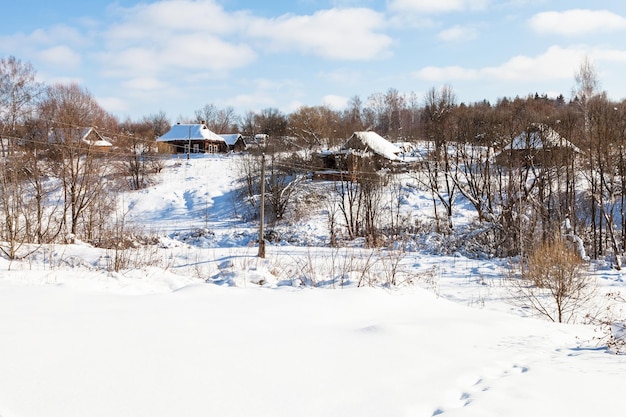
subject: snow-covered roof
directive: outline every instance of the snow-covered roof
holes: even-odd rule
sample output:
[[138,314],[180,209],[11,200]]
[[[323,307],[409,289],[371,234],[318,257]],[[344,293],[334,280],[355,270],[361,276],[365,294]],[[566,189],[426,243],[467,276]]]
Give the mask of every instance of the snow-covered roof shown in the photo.
[[354,140],[359,141],[363,146],[362,151],[369,151],[385,158],[392,160],[398,159],[397,154],[401,153],[402,150],[376,133],[371,131],[354,132],[353,134],[344,145],[344,149],[347,149],[347,145]]
[[157,138],[157,142],[183,141],[184,140],[209,140],[225,142],[224,138],[211,131],[206,124],[177,124],[172,126],[168,132]]
[[83,141],[90,144],[93,143],[87,139],[93,132],[98,138],[102,138],[97,131],[92,127],[87,127],[85,128],[55,128],[50,130],[48,134],[48,138],[49,142],[56,143],[62,143],[66,141],[66,140],[70,140],[74,142],[79,141]]
[[513,139],[511,143],[504,147],[504,150],[521,150],[551,148],[570,148],[577,152],[581,151],[577,147],[557,133],[556,131],[544,124],[532,124],[530,129],[521,133]]
[[104,147],[111,147],[113,146],[109,139],[102,136],[100,134],[94,127],[88,127],[84,128],[58,128],[49,130],[48,141],[51,143],[64,143],[67,141],[72,141],[73,143],[82,142],[91,146]]
[[91,142],[91,145],[99,147],[111,147],[113,146],[112,143],[104,139],[100,139],[102,140],[99,140]]
[[233,133],[235,134],[220,134],[220,135],[225,141],[227,145],[232,146],[236,144],[237,140],[238,140],[243,137],[242,136],[242,135],[238,133]]

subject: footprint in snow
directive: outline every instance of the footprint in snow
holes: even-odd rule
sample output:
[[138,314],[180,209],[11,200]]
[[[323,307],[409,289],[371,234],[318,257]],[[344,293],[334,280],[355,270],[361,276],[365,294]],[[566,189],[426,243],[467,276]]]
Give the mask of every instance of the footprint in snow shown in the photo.
[[495,368],[489,368],[484,370],[485,376],[477,377],[471,377],[465,378],[466,382],[461,385],[466,385],[466,389],[462,390],[455,395],[443,405],[435,408],[430,417],[439,416],[445,414],[445,412],[463,408],[469,406],[476,397],[483,395],[491,389],[491,383],[508,376],[516,374],[523,374],[529,371],[529,367],[516,364],[512,364],[507,366]]

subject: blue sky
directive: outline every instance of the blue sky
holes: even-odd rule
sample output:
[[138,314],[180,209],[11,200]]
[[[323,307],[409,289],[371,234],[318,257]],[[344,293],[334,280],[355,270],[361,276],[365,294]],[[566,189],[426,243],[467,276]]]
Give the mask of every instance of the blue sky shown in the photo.
[[489,101],[535,93],[571,97],[575,73],[586,56],[597,69],[601,88],[614,100],[626,99],[626,3],[622,0],[601,1],[557,0],[234,0],[180,0],[144,1],[124,0],[56,1],[24,0],[3,6],[4,23],[0,27],[0,56],[14,56],[35,66],[42,83],[77,82],[87,88],[105,109],[122,119],[137,119],[163,110],[172,120],[191,117],[206,104],[233,108],[240,114],[272,107],[288,113],[303,105],[327,105],[340,110],[352,96],[358,95],[364,103],[372,93],[384,93],[391,87],[406,95],[414,93],[422,101],[427,90],[445,85],[452,87],[459,102]]

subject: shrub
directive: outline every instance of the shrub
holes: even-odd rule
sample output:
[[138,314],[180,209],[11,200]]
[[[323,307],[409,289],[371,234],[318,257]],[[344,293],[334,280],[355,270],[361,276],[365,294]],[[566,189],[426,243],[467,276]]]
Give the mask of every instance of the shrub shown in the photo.
[[520,262],[520,276],[511,280],[511,288],[515,291],[516,299],[522,301],[526,307],[529,307],[538,314],[556,322],[570,322],[576,319],[583,308],[591,301],[595,294],[594,280],[586,272],[586,264],[576,251],[570,248],[564,240],[557,238],[540,245],[531,252],[526,259]]

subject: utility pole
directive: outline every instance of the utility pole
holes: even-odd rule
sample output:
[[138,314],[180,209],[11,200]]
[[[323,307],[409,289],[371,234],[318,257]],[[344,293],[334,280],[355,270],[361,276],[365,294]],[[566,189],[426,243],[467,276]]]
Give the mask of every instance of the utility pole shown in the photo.
[[188,142],[187,151],[187,160],[191,159],[190,158],[191,146],[191,131],[192,127],[190,123],[189,128]]
[[261,162],[261,191],[260,208],[259,231],[259,239],[258,258],[265,258],[265,251],[264,228],[264,217],[265,195],[265,154],[263,151]]

